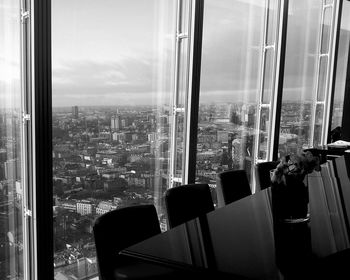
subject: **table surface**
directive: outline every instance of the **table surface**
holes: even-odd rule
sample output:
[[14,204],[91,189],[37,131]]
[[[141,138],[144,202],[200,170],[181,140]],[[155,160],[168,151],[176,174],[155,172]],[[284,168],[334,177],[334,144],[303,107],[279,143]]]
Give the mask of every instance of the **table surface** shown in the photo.
[[134,245],[122,251],[122,255],[149,262],[183,268],[198,269],[198,271],[219,272],[237,279],[243,278],[250,279],[275,279],[298,278],[306,273],[314,275],[316,267],[319,272],[319,262],[336,253],[350,248],[349,236],[350,198],[350,155],[345,155],[323,164],[320,172],[314,172],[308,175],[307,182],[309,194],[309,206],[310,219],[307,223],[291,224],[284,223],[276,219],[273,197],[273,190],[269,188],[221,208]]

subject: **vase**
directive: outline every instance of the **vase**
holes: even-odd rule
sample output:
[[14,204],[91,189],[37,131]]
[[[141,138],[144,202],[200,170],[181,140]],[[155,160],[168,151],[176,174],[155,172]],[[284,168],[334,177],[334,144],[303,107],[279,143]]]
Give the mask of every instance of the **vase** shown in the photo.
[[307,222],[309,219],[309,209],[308,205],[309,201],[308,189],[303,180],[294,175],[285,175],[284,174],[285,178],[284,182],[278,183],[272,183],[272,202],[273,212],[276,218],[280,221],[288,223],[294,223]]

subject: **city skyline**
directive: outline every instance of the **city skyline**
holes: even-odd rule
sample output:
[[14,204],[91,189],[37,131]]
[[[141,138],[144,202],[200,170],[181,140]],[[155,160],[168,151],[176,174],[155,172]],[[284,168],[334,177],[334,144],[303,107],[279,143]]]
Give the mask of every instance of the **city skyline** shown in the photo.
[[[53,175],[55,251],[54,265],[55,273],[81,275],[98,273],[91,227],[94,219],[98,216],[109,211],[130,205],[146,203],[156,203],[162,229],[167,230],[165,213],[160,198],[169,183],[169,171],[170,149],[169,144],[171,123],[168,117],[170,112],[161,106],[91,106],[85,107],[74,105],[53,111],[52,121],[53,133]],[[201,104],[199,108],[196,160],[196,181],[208,183],[213,191],[216,185],[215,181],[217,172],[234,168],[245,169],[252,181],[254,138],[266,135],[266,130],[255,131],[255,104],[243,106],[231,103]],[[307,143],[309,135],[308,130],[311,105],[304,107],[297,103],[291,103],[283,107],[279,150],[284,153],[293,152]],[[11,186],[8,176],[18,163],[18,159],[12,160],[3,148],[0,166],[0,175],[3,185],[3,195],[19,194],[18,190],[11,192],[4,191]],[[11,120],[14,126],[19,127],[20,119],[6,114],[1,120],[0,125],[6,125],[7,120]],[[265,143],[261,142],[259,150],[259,157],[266,157]],[[183,146],[178,146],[177,151],[181,156]],[[181,168],[176,174],[181,177]],[[115,114],[118,118],[116,125]],[[79,271],[82,266],[84,272]]]

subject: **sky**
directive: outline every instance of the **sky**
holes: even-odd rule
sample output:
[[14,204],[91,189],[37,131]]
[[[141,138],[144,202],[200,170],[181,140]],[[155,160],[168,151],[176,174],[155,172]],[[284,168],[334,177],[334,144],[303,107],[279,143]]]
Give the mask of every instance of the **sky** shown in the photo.
[[[53,106],[86,105],[109,105],[163,103],[169,102],[174,86],[174,45],[176,14],[176,0],[53,0],[52,9],[53,91]],[[264,9],[261,1],[249,0],[207,0],[205,3],[201,84],[201,102],[221,101],[239,101],[252,102],[256,101],[259,86],[262,37]],[[314,64],[316,57],[312,62],[307,56],[309,52],[315,52],[318,33],[319,5],[320,1],[298,1],[291,2],[289,25],[293,31],[288,36],[287,61],[285,83],[285,98],[295,100],[311,99],[314,81]]]
[[19,1],[14,1],[4,0],[0,2],[0,109],[5,108],[18,108],[20,105],[20,72],[21,74],[20,65],[20,24],[18,14],[19,16]]
[[[88,0],[52,0],[52,22],[53,84],[53,106],[63,106],[73,104],[80,105],[141,104],[148,103],[153,99],[166,95],[161,91],[170,91],[170,84],[169,77],[165,77],[170,71],[163,68],[171,64],[174,44],[172,34],[174,27],[175,19],[173,14],[175,1],[133,0],[129,1],[111,0],[94,1]],[[159,92],[157,96],[149,94],[154,92],[157,87]]]
[[[52,0],[52,56],[53,78],[53,106],[69,106],[161,104],[168,103],[174,88],[174,74],[176,15],[176,0]],[[263,11],[260,0],[205,0],[201,85],[201,102],[210,102],[214,100],[220,102],[255,101],[258,87],[261,55],[259,47],[262,43]],[[318,0],[291,0],[289,27],[294,31],[288,33],[287,61],[285,83],[286,99],[302,100],[310,98],[314,81],[314,70],[310,55],[316,47],[312,42],[316,42],[319,11]],[[6,52],[0,51],[1,68],[0,83],[1,89],[12,78],[18,81],[18,52],[10,47],[17,35],[13,31],[10,39],[7,33],[7,43],[0,43],[0,48],[6,46]],[[5,37],[4,17],[0,18],[0,38]],[[1,11],[5,11],[11,1],[0,2]],[[4,94],[0,91],[0,101],[4,99]],[[343,28],[350,29],[349,24]],[[310,15],[304,12],[311,11]]]
[[[53,106],[63,106],[73,104],[81,105],[106,104],[142,104],[152,102],[169,102],[174,86],[174,74],[176,15],[176,0],[147,0],[109,1],[53,0],[52,31],[53,69]],[[213,96],[226,98],[229,94],[234,101],[239,97],[242,101],[248,97],[242,95],[242,91],[248,92],[257,87],[257,82],[247,82],[248,78],[257,79],[256,70],[243,69],[240,65],[245,65],[248,58],[255,69],[257,64],[251,60],[259,59],[259,53],[256,49],[252,54],[246,55],[247,44],[258,44],[261,39],[262,17],[263,10],[260,1],[230,1],[206,1],[206,5],[203,41],[203,58],[201,95],[203,100],[212,100]],[[241,21],[248,18],[255,24],[254,32],[258,34],[257,38],[248,37],[247,25],[242,26]],[[235,42],[242,35],[245,42]],[[260,5],[249,5],[254,2]]]

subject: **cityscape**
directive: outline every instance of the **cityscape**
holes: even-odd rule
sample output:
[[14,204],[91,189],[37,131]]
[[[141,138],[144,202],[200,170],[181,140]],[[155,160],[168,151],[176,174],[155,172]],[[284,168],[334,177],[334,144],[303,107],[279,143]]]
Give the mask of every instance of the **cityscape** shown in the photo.
[[[331,129],[341,126],[348,68],[349,38],[349,1],[225,1],[207,0],[205,4],[195,1],[116,1],[56,0],[32,5],[31,1],[8,1],[1,2],[0,50],[0,280],[23,280],[25,276],[37,273],[49,262],[44,278],[54,269],[54,280],[98,280],[98,270],[93,232],[94,220],[105,213],[131,205],[154,204],[157,210],[161,232],[168,231],[168,223],[163,196],[168,188],[183,183],[185,166],[188,123],[197,128],[191,132],[196,135],[195,161],[186,163],[195,169],[195,183],[208,183],[216,207],[216,177],[219,172],[234,169],[245,169],[253,192],[259,190],[255,177],[255,163],[270,160],[274,126],[272,113],[280,117],[278,125],[278,158],[324,142],[323,127],[331,119]],[[29,182],[37,183],[35,175],[52,167],[52,180],[37,187],[41,190],[47,187],[53,195],[45,196],[52,203],[53,223],[46,221],[47,214],[35,212],[44,205],[41,199],[26,209],[23,205],[33,203],[35,188]],[[47,166],[37,158],[28,156],[41,128],[39,122],[52,131],[52,157]],[[37,225],[40,230],[53,230],[53,260],[45,250],[45,242],[27,229]],[[42,111],[52,110],[52,120],[42,118]],[[198,112],[195,123],[186,119],[187,113],[191,116]],[[200,104],[190,104],[187,94]],[[36,112],[34,116],[27,114],[25,107]],[[33,124],[34,131],[30,131],[24,123]],[[37,29],[38,22],[46,28]]]
[[[112,210],[131,205],[153,203],[157,209],[162,231],[167,231],[167,222],[163,204],[163,195],[169,184],[170,139],[171,121],[169,107],[165,105],[161,107],[145,106],[95,107],[58,107],[53,109],[52,126],[53,133],[52,154],[53,161],[54,263],[56,279],[88,279],[98,274],[92,228],[94,220],[100,215]],[[232,169],[245,169],[251,180],[253,175],[253,153],[255,137],[259,136],[259,158],[264,159],[266,155],[266,139],[269,119],[266,113],[261,115],[261,129],[258,136],[255,129],[256,111],[256,104],[235,104],[201,104],[199,110],[196,170],[196,181],[210,184],[215,203],[216,174],[221,171]],[[7,134],[1,135],[0,154],[0,279],[22,279],[20,274],[15,278],[8,278],[11,262],[7,256],[15,254],[22,255],[21,198],[22,194],[20,160],[20,120],[17,113],[3,112],[0,119],[1,132],[7,130]],[[280,144],[279,149],[281,154],[296,152],[308,143],[311,103],[291,103],[283,103],[282,110]],[[182,144],[183,130],[178,129],[178,143]],[[340,109],[334,109],[333,120],[341,115]],[[181,158],[182,146],[177,144],[177,152]]]

